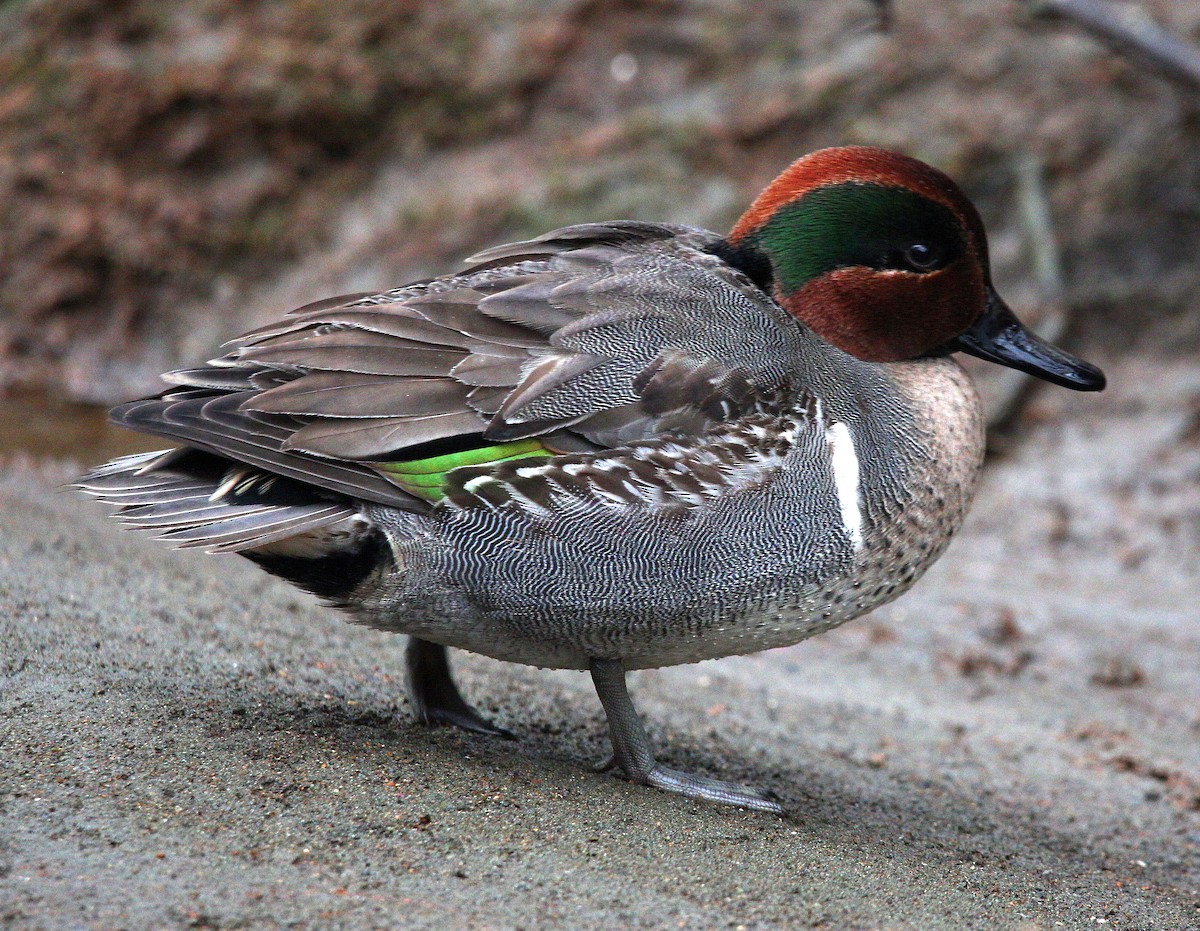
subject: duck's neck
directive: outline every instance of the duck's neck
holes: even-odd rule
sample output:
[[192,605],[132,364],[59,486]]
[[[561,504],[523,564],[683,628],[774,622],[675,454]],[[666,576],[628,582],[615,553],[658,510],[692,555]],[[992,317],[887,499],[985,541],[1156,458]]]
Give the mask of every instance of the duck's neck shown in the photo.
[[985,447],[984,421],[979,396],[969,375],[953,358],[945,357],[887,364],[887,369],[912,417],[912,425],[918,435],[915,439],[928,455],[922,462],[912,464],[920,474],[913,476],[910,485],[918,499],[925,497],[925,491],[930,490],[931,500],[913,502],[948,523],[947,529],[952,534],[960,525],[976,489]]

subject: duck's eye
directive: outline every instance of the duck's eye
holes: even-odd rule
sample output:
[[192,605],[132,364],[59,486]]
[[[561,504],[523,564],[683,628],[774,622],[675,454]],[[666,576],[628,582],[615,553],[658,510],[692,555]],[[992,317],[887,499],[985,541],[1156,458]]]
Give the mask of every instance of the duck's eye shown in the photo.
[[942,251],[935,246],[925,243],[918,242],[910,245],[902,253],[903,264],[913,270],[922,272],[931,270],[941,265]]

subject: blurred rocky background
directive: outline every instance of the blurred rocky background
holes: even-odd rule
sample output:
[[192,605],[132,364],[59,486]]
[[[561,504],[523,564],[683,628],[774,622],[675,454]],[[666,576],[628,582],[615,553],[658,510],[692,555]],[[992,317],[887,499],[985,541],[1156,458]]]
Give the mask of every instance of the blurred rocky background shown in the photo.
[[[632,216],[725,229],[766,182],[795,157],[825,144],[868,143],[900,149],[936,164],[960,179],[989,222],[998,282],[1010,303],[1035,317],[1047,300],[1065,305],[1075,335],[1140,340],[1153,330],[1184,351],[1197,346],[1200,224],[1200,92],[1066,19],[1037,15],[1053,4],[983,0],[818,3],[778,0],[748,4],[726,0],[374,0],[10,0],[0,3],[0,388],[10,396],[107,403],[155,389],[157,372],[212,352],[222,340],[293,306],[339,292],[388,287],[449,270],[476,247],[574,222]],[[1200,38],[1200,5],[1180,0],[1117,5],[1187,40]]]
[[[379,0],[0,0],[0,926],[18,928],[682,927],[963,929],[1184,929],[1200,922],[1200,75],[1200,4],[1192,0],[759,0]],[[994,450],[963,535],[912,593],[868,618],[786,650],[636,674],[637,699],[672,766],[776,787],[792,815],[774,820],[634,788],[586,769],[601,753],[605,723],[586,679],[455,655],[471,700],[520,737],[516,744],[414,727],[402,696],[403,639],[353,626],[241,561],[171,552],[116,526],[60,489],[87,464],[159,441],[104,428],[104,405],[156,389],[158,372],[212,355],[222,341],[310,300],[442,274],[478,247],[580,221],[634,217],[727,228],[763,185],[803,152],[840,142],[888,145],[937,164],[962,182],[988,222],[997,286],[1019,313],[1108,372],[1109,390],[1081,396],[980,364]]]

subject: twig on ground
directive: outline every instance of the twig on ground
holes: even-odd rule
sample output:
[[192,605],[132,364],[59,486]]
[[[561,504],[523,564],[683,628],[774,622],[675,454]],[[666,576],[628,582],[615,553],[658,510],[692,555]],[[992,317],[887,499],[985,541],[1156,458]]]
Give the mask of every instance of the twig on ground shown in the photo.
[[[1041,313],[1036,328],[1039,335],[1050,342],[1058,342],[1067,329],[1068,308],[1064,298],[1065,286],[1060,249],[1054,234],[1044,176],[1044,167],[1040,159],[1031,153],[1023,153],[1015,164],[1017,201],[1038,286]],[[987,418],[990,429],[1002,429],[1013,422],[1028,399],[1033,382],[1032,377],[1016,370],[1005,370],[996,386],[996,400],[990,407]]]
[[1180,80],[1195,88],[1200,88],[1200,48],[1168,31],[1153,21],[1144,11],[1102,0],[1032,0],[1030,7],[1035,16],[1070,20],[1123,51],[1130,51],[1153,65],[1170,77]]
[[1060,304],[1065,289],[1061,253],[1053,228],[1042,160],[1032,153],[1026,152],[1018,156],[1015,166],[1017,203],[1028,240],[1035,275],[1042,300]]
[[887,33],[891,32],[895,23],[895,18],[892,0],[870,0],[877,12],[877,27],[880,32]]

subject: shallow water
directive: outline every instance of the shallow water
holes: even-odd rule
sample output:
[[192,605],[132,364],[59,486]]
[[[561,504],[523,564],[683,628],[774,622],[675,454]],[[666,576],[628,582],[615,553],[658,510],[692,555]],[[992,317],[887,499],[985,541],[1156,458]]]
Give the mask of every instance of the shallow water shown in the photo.
[[73,401],[41,392],[22,392],[0,396],[0,455],[21,454],[38,459],[73,459],[85,464],[96,464],[116,456],[169,447],[173,444],[158,438],[133,432],[113,425],[107,421],[107,408]]

